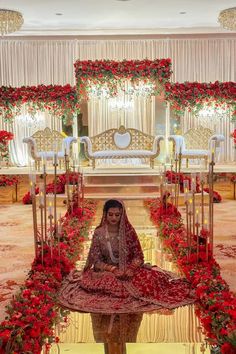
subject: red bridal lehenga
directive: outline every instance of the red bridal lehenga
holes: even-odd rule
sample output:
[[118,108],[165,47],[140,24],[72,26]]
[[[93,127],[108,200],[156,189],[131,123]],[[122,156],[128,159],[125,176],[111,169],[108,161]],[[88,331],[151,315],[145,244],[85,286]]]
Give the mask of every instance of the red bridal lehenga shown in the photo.
[[[128,220],[125,209],[123,206],[123,212],[121,217],[118,235],[109,235],[104,215],[100,224],[96,229],[94,233],[86,265],[82,273],[76,270],[72,271],[64,281],[59,294],[59,303],[65,307],[74,310],[86,312],[105,314],[111,314],[118,313],[122,314],[145,312],[162,309],[172,309],[181,306],[193,303],[194,299],[193,293],[188,282],[183,278],[178,278],[172,273],[161,269],[155,266],[145,265],[143,261],[143,253],[136,232]],[[101,270],[106,264],[119,266],[120,270],[132,269],[134,274],[132,278],[123,279],[119,279],[111,272]]]

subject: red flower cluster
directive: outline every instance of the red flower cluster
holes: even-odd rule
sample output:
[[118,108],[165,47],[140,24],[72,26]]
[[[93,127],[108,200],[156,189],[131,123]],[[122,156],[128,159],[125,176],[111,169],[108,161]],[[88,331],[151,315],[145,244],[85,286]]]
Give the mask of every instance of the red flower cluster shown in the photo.
[[221,82],[217,81],[213,83],[200,83],[196,82],[172,83],[167,82],[165,85],[165,94],[166,100],[170,102],[172,107],[177,114],[183,114],[186,107],[191,111],[194,107],[198,106],[199,110],[204,104],[215,102],[218,106],[227,104],[228,106],[232,106],[234,111],[232,116],[236,116],[236,105],[235,101],[236,93],[236,82]]
[[[222,197],[221,196],[217,191],[213,191],[213,203],[220,203],[222,201]],[[204,190],[203,188],[204,192],[209,193],[209,188],[204,188]]]
[[172,72],[171,69],[171,61],[168,57],[167,59],[159,59],[151,60],[147,59],[141,60],[125,60],[121,61],[107,60],[100,60],[90,61],[92,60],[83,61],[77,60],[74,64],[77,83],[80,99],[87,98],[86,89],[88,79],[95,84],[107,84],[111,92],[116,93],[116,89],[115,86],[123,79],[128,79],[132,81],[143,80],[150,80],[154,83],[157,79],[161,83],[167,82],[170,78]]
[[12,176],[4,175],[0,175],[0,187],[3,186],[11,186],[17,184],[19,181],[19,176]]
[[[65,186],[67,182],[66,177],[67,179],[67,175],[66,174],[62,174],[57,177],[56,186],[56,194],[63,194],[65,191]],[[78,173],[71,172],[68,176],[69,178],[69,184],[74,184],[74,185],[78,184]],[[29,191],[24,196],[22,200],[23,204],[32,204],[32,199]],[[55,186],[54,182],[47,184],[46,189],[46,194],[50,193],[54,193],[54,186]],[[38,186],[35,190],[35,191],[36,196],[39,192],[39,190]]]
[[[199,256],[197,257],[197,246],[194,238],[191,247],[191,253],[189,256],[189,249],[187,241],[187,234],[180,217],[175,211],[171,215],[171,207],[169,215],[163,213],[161,203],[159,199],[146,201],[146,204],[150,210],[150,216],[154,223],[158,226],[159,230],[158,235],[162,238],[164,246],[170,250],[174,256],[177,263],[183,271],[189,281],[196,290],[197,303],[195,312],[200,319],[202,325],[205,333],[210,344],[216,345],[221,347],[221,353],[228,354],[232,354],[236,352],[236,298],[220,275],[220,268],[212,256],[207,262],[206,259],[206,249],[204,244],[199,244]],[[208,236],[206,230],[202,230],[201,235],[203,239]]]
[[5,144],[6,145],[9,141],[13,139],[14,137],[13,133],[3,130],[0,130],[0,142],[1,144]]
[[231,137],[232,137],[234,141],[235,147],[236,149],[236,129],[235,128],[232,134],[231,133]]
[[43,250],[44,254],[42,265],[41,256],[36,257],[33,263],[29,276],[21,290],[13,299],[7,309],[8,317],[0,324],[0,354],[7,353],[29,353],[40,354],[44,343],[48,353],[51,343],[60,341],[58,337],[55,337],[54,328],[55,324],[60,322],[65,319],[66,311],[62,309],[58,310],[55,304],[55,299],[64,276],[68,274],[74,267],[74,261],[79,259],[80,246],[84,239],[88,237],[89,229],[96,210],[96,203],[86,200],[84,203],[84,211],[81,217],[69,215],[63,218],[62,229],[62,237],[60,241],[60,253],[58,246],[53,246],[52,251],[49,246],[45,245]]
[[[192,180],[191,182],[191,177],[188,176],[183,174],[184,173],[177,173],[168,170],[167,172],[166,170],[166,176],[168,183],[174,183],[172,184],[178,183],[180,186],[180,192],[183,193],[184,191],[184,181],[188,181],[189,189],[190,190],[191,190],[191,186]],[[199,193],[200,191],[200,185],[199,180],[197,177],[195,182],[196,184],[196,192]]]
[[27,87],[23,86],[18,88],[6,87],[0,87],[0,116],[2,116],[4,120],[8,121],[13,119],[14,116],[20,114],[21,107],[24,103],[29,113],[34,114],[38,111],[46,110],[50,111],[53,115],[57,115],[58,117],[65,118],[66,115],[74,113],[78,109],[77,98],[76,90],[68,84],[64,86],[58,85],[51,85],[47,86],[43,85]]

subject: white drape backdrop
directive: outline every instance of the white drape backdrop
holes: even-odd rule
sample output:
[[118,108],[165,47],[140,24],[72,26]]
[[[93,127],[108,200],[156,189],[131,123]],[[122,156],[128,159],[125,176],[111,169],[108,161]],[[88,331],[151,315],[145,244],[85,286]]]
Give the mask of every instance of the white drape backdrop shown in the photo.
[[112,39],[106,40],[102,39],[94,40],[64,39],[56,39],[50,40],[46,38],[34,40],[12,39],[1,39],[0,44],[0,85],[9,85],[14,86],[46,84],[64,84],[69,83],[73,85],[75,80],[73,63],[78,59],[83,60],[108,59],[121,60],[125,59],[162,58],[171,58],[173,65],[173,74],[171,80],[174,82],[192,81],[207,82],[219,80],[220,81],[236,81],[236,73],[235,69],[236,55],[236,35],[223,38],[195,38],[143,39]]
[[200,125],[210,129],[216,134],[224,134],[225,140],[220,146],[220,153],[218,157],[218,162],[230,162],[235,161],[236,156],[236,152],[234,147],[233,140],[230,135],[234,129],[235,123],[230,122],[230,113],[225,115],[223,114],[219,117],[213,117],[210,119],[206,119],[208,118],[203,119],[200,117],[194,116],[189,112],[186,111],[184,116],[181,120],[181,130],[183,134],[192,128],[196,128],[200,126]]
[[[48,84],[75,84],[75,80],[73,63],[78,59],[83,60],[108,59],[121,60],[125,59],[162,58],[171,58],[173,65],[173,74],[171,78],[172,82],[196,81],[200,82],[227,81],[236,81],[236,72],[235,68],[236,56],[236,36],[232,34],[221,38],[210,36],[202,38],[193,37],[150,39],[93,39],[89,40],[71,39],[49,39],[45,38],[36,40],[18,39],[1,39],[0,44],[0,85],[13,86]],[[148,107],[146,114],[138,106],[135,115],[122,115],[109,112],[107,106],[100,102],[90,106],[90,113],[95,119],[89,118],[89,125],[90,135],[94,134],[96,125],[98,125],[98,132],[111,126],[119,126],[121,122],[151,133],[153,129],[152,121],[153,117],[149,116]],[[222,122],[222,133],[228,129],[227,137],[229,133],[229,126],[225,127]],[[96,112],[101,112],[103,122],[97,116]],[[233,159],[232,148],[228,158]],[[229,153],[229,147],[224,152]],[[192,121],[190,125],[196,124]]]
[[[155,126],[155,101],[153,97],[147,98],[135,97],[133,101],[133,107],[131,110],[123,109],[119,109],[113,110],[109,103],[109,99],[91,99],[88,103],[88,123],[89,135],[93,136],[102,132],[108,129],[115,128],[119,128],[120,125],[123,125],[128,128],[135,128],[140,130],[148,134],[153,134]],[[119,103],[119,96],[117,100]]]
[[[38,130],[45,129],[47,126],[53,130],[62,131],[62,121],[57,117],[50,115],[46,112],[41,113],[43,119],[40,123],[40,126],[30,126],[29,124],[25,124],[20,121],[15,119],[12,124],[6,123],[0,120],[0,130],[6,130],[12,132],[14,135],[14,140],[10,141],[9,145],[10,159],[10,163],[17,166],[27,166],[29,162],[28,148],[27,144],[23,143],[23,138],[29,137]],[[22,116],[26,115],[24,108],[22,108]]]

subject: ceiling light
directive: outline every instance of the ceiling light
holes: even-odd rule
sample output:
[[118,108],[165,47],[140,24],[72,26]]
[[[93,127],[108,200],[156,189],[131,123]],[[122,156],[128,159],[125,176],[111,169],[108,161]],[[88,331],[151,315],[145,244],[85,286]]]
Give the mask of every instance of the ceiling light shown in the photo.
[[22,14],[20,12],[6,9],[0,9],[0,32],[2,36],[6,34],[12,33],[17,31],[20,29],[24,22]]
[[234,8],[229,8],[221,11],[218,18],[218,22],[220,23],[223,28],[234,31],[235,29],[236,31],[236,7],[232,7]]
[[185,11],[182,11],[178,13],[180,14],[183,15],[181,14],[186,14],[186,12]]
[[55,13],[55,15],[60,16],[64,15],[61,13]]

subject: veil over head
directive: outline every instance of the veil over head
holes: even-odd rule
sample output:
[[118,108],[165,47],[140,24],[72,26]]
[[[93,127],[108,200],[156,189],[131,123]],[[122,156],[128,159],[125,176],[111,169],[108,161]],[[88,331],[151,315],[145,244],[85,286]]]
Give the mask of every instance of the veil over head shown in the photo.
[[[131,257],[132,251],[132,244],[139,242],[138,237],[135,230],[132,225],[129,221],[127,215],[124,203],[118,199],[108,199],[105,204],[109,201],[112,200],[116,201],[120,203],[122,207],[122,211],[119,226],[119,230],[118,234],[119,240],[119,269],[123,271],[126,269],[127,264]],[[104,237],[106,237],[105,232],[107,226],[106,215],[107,212],[104,210],[101,220],[98,226],[96,227],[95,232],[99,229],[104,228]],[[89,254],[87,259],[86,268],[88,268],[91,263],[90,254]]]

